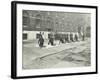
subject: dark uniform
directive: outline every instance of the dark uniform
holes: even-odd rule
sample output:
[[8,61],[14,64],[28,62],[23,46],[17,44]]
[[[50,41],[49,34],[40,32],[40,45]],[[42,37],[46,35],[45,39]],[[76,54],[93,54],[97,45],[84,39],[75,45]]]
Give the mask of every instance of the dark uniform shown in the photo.
[[44,39],[43,38],[41,34],[38,41],[39,47],[43,47],[44,43]]
[[48,44],[54,45],[54,40],[51,36],[51,38],[49,38],[49,40]]
[[70,34],[70,41],[74,42],[73,38],[73,34],[71,32]]
[[60,37],[59,41],[61,41],[58,43],[62,42],[60,43],[64,43],[63,37]]
[[77,34],[75,34],[74,39],[76,41],[78,41],[78,37]]
[[49,44],[54,45],[54,39],[52,34],[50,34],[49,39],[48,46]]
[[65,42],[69,42],[68,33],[65,38]]

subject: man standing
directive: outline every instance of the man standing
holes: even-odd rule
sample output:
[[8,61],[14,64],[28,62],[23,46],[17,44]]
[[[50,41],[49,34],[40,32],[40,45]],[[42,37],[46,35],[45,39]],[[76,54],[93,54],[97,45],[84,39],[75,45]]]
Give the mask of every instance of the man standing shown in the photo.
[[65,42],[68,42],[69,44],[69,38],[68,33],[65,37]]
[[42,48],[44,44],[44,40],[41,34],[39,37],[38,43],[40,48]]
[[73,38],[73,34],[71,32],[70,34],[70,41],[74,42]]
[[76,41],[78,41],[78,36],[79,35],[75,34],[74,39]]
[[48,45],[51,44],[53,47],[54,43],[53,35],[50,34]]
[[60,35],[59,44],[61,43],[65,43],[64,42],[62,35]]

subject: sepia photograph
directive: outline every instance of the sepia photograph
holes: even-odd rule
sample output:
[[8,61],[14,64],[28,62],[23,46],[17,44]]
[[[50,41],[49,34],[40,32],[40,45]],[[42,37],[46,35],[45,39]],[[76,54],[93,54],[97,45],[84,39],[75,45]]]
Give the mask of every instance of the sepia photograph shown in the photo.
[[42,77],[63,76],[73,75],[90,74],[96,74],[97,72],[97,6],[79,5],[61,4],[45,3],[31,2],[27,2],[13,1],[12,4],[12,51],[11,58],[12,63],[11,68],[11,72],[12,78],[16,79],[21,78],[29,78]]
[[54,68],[61,68],[74,67],[91,66],[91,14],[87,13],[83,13],[67,12],[63,12],[45,11],[41,11],[27,10],[23,10],[23,34],[22,32],[23,36],[22,54],[23,64],[23,69],[35,69]]

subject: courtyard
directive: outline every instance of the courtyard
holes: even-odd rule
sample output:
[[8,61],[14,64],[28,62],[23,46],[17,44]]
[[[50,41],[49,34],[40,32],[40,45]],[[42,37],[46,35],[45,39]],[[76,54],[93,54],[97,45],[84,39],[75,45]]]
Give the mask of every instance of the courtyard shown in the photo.
[[91,64],[91,54],[90,50],[91,51],[90,47],[91,45],[90,38],[88,38],[84,41],[80,41],[82,40],[76,42],[64,43],[65,44],[60,43],[59,45],[59,41],[55,41],[55,45],[54,46],[48,45],[48,41],[46,39],[44,43],[45,43],[44,46],[46,47],[40,48],[38,45],[37,40],[35,40],[23,42],[22,59],[24,60],[22,60],[23,62],[23,69],[39,69],[54,68],[60,68],[75,67],[90,66]]

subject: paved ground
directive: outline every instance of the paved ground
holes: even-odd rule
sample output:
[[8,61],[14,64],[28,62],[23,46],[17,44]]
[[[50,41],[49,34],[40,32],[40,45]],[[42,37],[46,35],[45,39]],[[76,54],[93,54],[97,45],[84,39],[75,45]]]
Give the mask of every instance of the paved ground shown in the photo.
[[59,42],[58,41],[54,42],[56,43],[56,46],[53,46],[47,45],[47,41],[45,42],[45,46],[47,46],[43,48],[39,48],[37,44],[37,41],[33,41],[25,42],[23,44],[23,69],[36,69],[51,68],[55,68],[70,67],[75,67],[86,66],[90,66],[90,59],[91,61],[90,56],[90,39],[88,39],[84,41],[74,42],[63,44],[59,44]]

